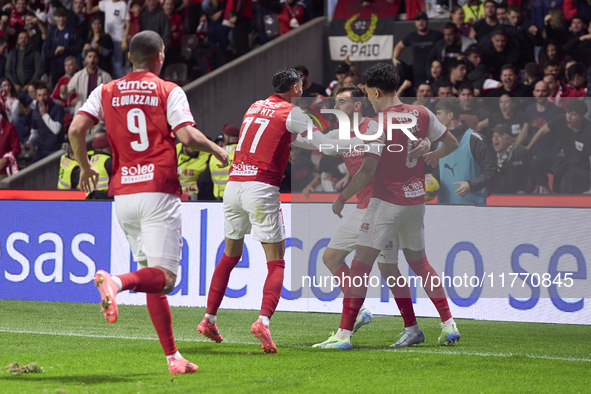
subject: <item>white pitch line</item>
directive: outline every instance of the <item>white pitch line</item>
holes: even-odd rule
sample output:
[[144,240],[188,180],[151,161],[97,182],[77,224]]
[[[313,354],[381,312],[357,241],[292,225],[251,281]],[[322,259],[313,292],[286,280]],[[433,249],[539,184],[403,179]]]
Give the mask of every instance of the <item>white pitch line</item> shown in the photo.
[[[432,354],[460,355],[465,356],[490,357],[506,358],[513,357],[522,357],[532,359],[539,359],[553,361],[586,362],[591,362],[589,358],[566,357],[554,356],[511,353],[494,353],[470,351],[431,350],[414,347],[405,349],[382,349],[356,348],[355,350],[382,352]],[[66,332],[50,332],[22,330],[14,330],[0,329],[0,332],[19,334],[26,334],[47,335],[79,337],[115,339],[134,340],[159,340],[155,337],[147,337],[119,335],[89,334]],[[184,342],[210,342],[209,340],[198,338],[187,338],[177,337],[175,341]],[[248,345],[259,345],[259,342],[236,341],[229,341],[225,340],[224,343]],[[300,345],[280,345],[280,347],[297,348],[307,348],[310,346]]]

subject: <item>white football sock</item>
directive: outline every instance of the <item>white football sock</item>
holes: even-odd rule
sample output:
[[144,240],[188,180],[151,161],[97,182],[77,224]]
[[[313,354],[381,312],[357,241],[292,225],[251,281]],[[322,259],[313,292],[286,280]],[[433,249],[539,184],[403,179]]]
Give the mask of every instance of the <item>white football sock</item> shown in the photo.
[[260,315],[259,318],[265,326],[269,327],[270,321],[269,317]]
[[172,358],[176,359],[177,360],[181,360],[182,358],[181,354],[178,351],[172,355],[166,356],[167,360],[167,361],[171,359]]
[[451,326],[455,324],[455,322],[453,318],[451,318],[446,321],[442,323],[442,329],[446,330],[450,328]]
[[217,319],[216,315],[207,314],[206,312],[205,316],[207,319],[208,317],[208,319],[211,324],[215,324]]
[[122,283],[121,279],[116,276],[112,276],[113,281],[114,281],[117,286],[119,292],[122,291]]
[[414,326],[409,327],[405,327],[405,330],[411,332],[416,332],[420,331],[419,325],[417,324],[412,325]]
[[352,331],[339,328],[337,331],[337,333],[335,335],[338,339],[343,340],[347,339],[348,338],[352,335]]

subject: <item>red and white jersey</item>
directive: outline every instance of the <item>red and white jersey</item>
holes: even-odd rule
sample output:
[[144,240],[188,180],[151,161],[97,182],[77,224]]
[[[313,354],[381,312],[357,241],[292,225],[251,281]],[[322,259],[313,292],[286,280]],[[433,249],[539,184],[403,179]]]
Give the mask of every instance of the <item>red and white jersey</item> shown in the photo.
[[[394,129],[390,140],[386,139],[380,160],[374,178],[373,197],[393,204],[405,206],[423,204],[425,200],[424,196],[425,192],[424,183],[425,175],[423,169],[425,159],[411,160],[407,157],[413,146],[413,142],[401,129]],[[447,134],[448,130],[436,117],[432,112],[420,105],[399,104],[388,108],[384,112],[384,134],[387,130],[387,113],[409,113],[417,117],[417,124],[409,130],[415,137],[423,139],[427,138],[433,143],[437,142]],[[396,124],[411,123],[409,118],[398,117],[401,119],[393,118],[392,122]],[[367,152],[366,155],[372,155],[372,152]]]
[[97,87],[78,111],[97,122],[104,118],[108,139],[113,151],[112,175],[109,187],[109,196],[146,192],[158,192],[181,195],[181,188],[177,174],[176,140],[173,132],[187,125],[195,125],[185,93],[179,86],[171,82],[164,81],[152,73],[143,71],[130,73],[125,77]]
[[301,109],[282,99],[277,93],[264,100],[260,100],[252,104],[244,116],[232,166],[229,181],[242,182],[257,181],[280,187],[290,154],[289,144],[295,139],[296,135],[307,130],[307,116]]

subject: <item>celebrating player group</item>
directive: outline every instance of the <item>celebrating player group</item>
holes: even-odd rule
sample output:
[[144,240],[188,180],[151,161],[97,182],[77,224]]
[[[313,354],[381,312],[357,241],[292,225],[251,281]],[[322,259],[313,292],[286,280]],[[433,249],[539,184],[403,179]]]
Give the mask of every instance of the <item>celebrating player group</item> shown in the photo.
[[[424,233],[424,163],[432,165],[455,149],[459,143],[429,110],[421,106],[403,104],[395,95],[400,79],[392,65],[379,64],[364,72],[367,96],[376,112],[385,114],[372,120],[362,115],[364,93],[356,88],[344,88],[337,94],[335,107],[350,118],[351,139],[341,146],[358,145],[360,150],[339,151],[339,132],[308,131],[309,116],[291,100],[302,96],[302,76],[294,69],[280,69],[272,78],[273,95],[252,104],[245,114],[223,203],[225,247],[221,260],[217,263],[209,288],[206,313],[196,331],[216,342],[224,341],[217,326],[217,312],[222,302],[232,270],[241,259],[245,235],[252,233],[254,240],[261,242],[267,261],[268,273],[264,284],[260,315],[250,328],[253,335],[259,339],[264,353],[278,353],[268,325],[279,303],[284,277],[286,238],[279,191],[292,144],[305,149],[319,149],[320,145],[336,147],[322,152],[342,156],[352,180],[333,203],[332,211],[340,217],[346,201],[357,194],[357,208],[340,223],[323,255],[324,262],[333,275],[352,279],[340,283],[344,295],[341,321],[338,331],[327,340],[314,346],[320,348],[352,349],[352,333],[372,320],[371,312],[363,306],[367,291],[367,282],[354,280],[369,274],[376,259],[383,278],[398,277],[398,247],[402,248],[406,260],[415,273],[424,279],[437,274],[426,259]],[[227,152],[211,142],[196,128],[185,94],[181,88],[158,77],[164,60],[164,45],[159,35],[149,30],[134,35],[128,48],[133,71],[123,78],[97,87],[76,115],[69,131],[70,142],[81,168],[80,185],[85,192],[96,187],[98,173],[90,164],[86,150],[85,132],[101,120],[105,121],[108,138],[113,150],[113,169],[108,194],[115,196],[115,207],[119,223],[126,236],[135,260],[143,267],[139,271],[115,276],[99,269],[93,280],[100,293],[102,314],[111,324],[118,319],[117,294],[125,289],[146,293],[148,310],[166,357],[170,374],[197,372],[198,366],[183,358],[175,346],[170,309],[166,295],[174,288],[182,248],[180,195],[181,189],[177,176],[176,139],[196,150],[212,153],[225,167],[229,164]],[[415,319],[409,288],[392,285],[391,290],[404,321],[404,330],[394,347],[405,347],[423,342],[425,338]],[[428,294],[441,317],[442,329],[438,342],[444,346],[459,340],[460,335],[450,311],[443,287],[429,289]],[[390,139],[360,139],[352,130],[371,136],[380,128],[378,119],[388,119],[387,113],[395,113],[400,130],[394,130]],[[388,143],[408,147],[402,152],[382,148]],[[343,261],[354,249],[355,255],[350,267]],[[439,147],[428,152],[431,143]]]

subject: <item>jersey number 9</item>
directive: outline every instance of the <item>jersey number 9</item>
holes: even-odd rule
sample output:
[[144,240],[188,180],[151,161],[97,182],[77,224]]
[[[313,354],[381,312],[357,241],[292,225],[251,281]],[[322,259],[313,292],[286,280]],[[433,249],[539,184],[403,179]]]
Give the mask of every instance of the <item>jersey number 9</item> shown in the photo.
[[139,134],[140,141],[132,141],[130,145],[131,145],[132,149],[138,152],[143,152],[149,147],[149,143],[147,130],[146,119],[144,112],[138,108],[134,108],[129,111],[127,115],[127,127],[130,132],[135,134]]

